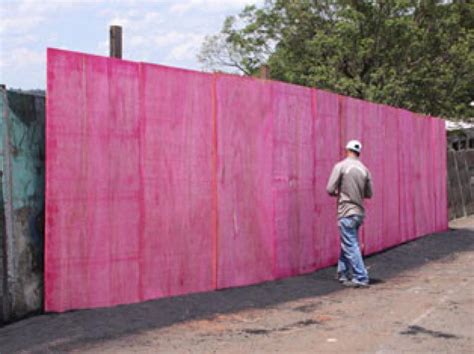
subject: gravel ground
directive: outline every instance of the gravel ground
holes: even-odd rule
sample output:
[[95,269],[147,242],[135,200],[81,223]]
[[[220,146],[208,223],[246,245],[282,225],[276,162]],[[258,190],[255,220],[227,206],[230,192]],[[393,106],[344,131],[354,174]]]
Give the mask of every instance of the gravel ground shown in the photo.
[[474,216],[454,221],[449,232],[431,235],[367,258],[366,262],[374,284],[368,289],[348,289],[334,281],[335,268],[329,268],[304,276],[254,286],[158,300],[106,309],[76,311],[58,315],[52,314],[37,316],[0,328],[0,353],[29,352],[78,352],[82,353],[173,352],[221,352],[230,353],[253,352],[418,353],[474,353],[474,278],[472,269],[474,262]]

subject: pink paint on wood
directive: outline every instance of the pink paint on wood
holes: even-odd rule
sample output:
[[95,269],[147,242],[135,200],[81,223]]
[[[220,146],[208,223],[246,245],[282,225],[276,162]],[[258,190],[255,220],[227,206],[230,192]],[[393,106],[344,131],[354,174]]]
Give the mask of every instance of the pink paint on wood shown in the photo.
[[416,233],[415,224],[415,190],[416,186],[413,182],[416,161],[413,151],[416,137],[413,126],[414,122],[411,112],[404,110],[399,110],[399,134],[400,138],[399,163],[399,171],[400,183],[399,187],[400,203],[399,207],[400,213],[400,232],[401,242],[411,241]]
[[273,131],[272,110],[272,86],[262,81],[227,75],[219,75],[216,82],[217,104],[217,144],[218,148],[217,167],[218,221],[218,256],[217,287],[224,288],[250,284],[272,279],[273,275],[274,249],[272,170]]
[[326,191],[326,184],[334,165],[341,158],[340,151],[341,146],[340,135],[339,95],[320,90],[316,90],[314,94],[316,113],[314,126],[315,186],[314,190],[315,212],[313,221],[314,233],[315,262],[318,269],[328,266],[335,263],[339,256],[339,234],[336,217],[337,213],[336,200],[328,195]]
[[139,166],[138,107],[138,65],[129,62],[111,61],[105,58],[86,56],[59,51],[48,51],[49,63],[47,137],[47,183],[46,206],[47,211],[46,232],[46,310],[62,311],[66,309],[105,306],[138,300],[138,245],[137,233],[139,226],[138,176],[136,172]]
[[382,122],[384,127],[384,144],[379,148],[382,150],[383,168],[383,183],[384,187],[382,192],[383,218],[383,227],[381,231],[381,244],[379,244],[379,249],[384,249],[402,243],[400,228],[400,203],[399,178],[400,164],[399,160],[400,146],[399,123],[398,110],[388,106],[379,106],[379,118]]
[[367,101],[363,106],[363,130],[364,128],[363,149],[361,159],[371,172],[374,188],[374,194],[372,198],[366,201],[365,207],[366,211],[366,216],[364,222],[364,254],[370,254],[378,251],[382,249],[385,236],[383,233],[384,227],[384,195],[387,187],[384,176],[384,165],[385,155],[384,151],[385,143],[384,114],[383,107]]
[[344,138],[344,142],[347,142],[351,140],[360,140],[365,151],[364,136],[364,130],[363,123],[365,111],[364,110],[364,106],[367,102],[349,97],[341,97],[343,103],[342,107],[343,125],[341,128],[343,132]]
[[211,188],[212,170],[209,156],[213,147],[211,136],[211,78],[207,75],[59,51],[50,51],[49,70],[54,72],[54,77],[49,79],[48,102],[48,141],[47,238],[46,309],[57,311],[72,308],[87,308],[134,302],[146,299],[212,289],[212,241],[210,236],[215,226],[212,217]]
[[435,200],[437,217],[435,231],[443,231],[448,229],[448,206],[447,183],[447,141],[445,124],[444,120],[436,118],[436,126],[437,128],[435,134],[432,139],[436,155],[435,157],[437,164],[435,168],[435,173],[437,177],[435,186],[435,190],[437,191]]
[[428,187],[426,178],[429,174],[428,159],[431,159],[431,153],[427,156],[429,140],[428,141],[430,130],[428,119],[418,114],[413,114],[413,125],[415,136],[413,153],[415,157],[414,171],[414,175],[412,180],[415,185],[414,192],[415,218],[415,233],[414,238],[417,238],[426,234],[429,232],[427,227],[429,222],[429,218],[430,214],[427,191]]
[[[342,148],[349,140],[359,140],[362,144],[364,152],[363,151],[363,156],[365,159],[365,144],[366,142],[364,132],[364,118],[365,112],[364,108],[365,102],[361,100],[349,97],[345,97],[341,96],[339,99],[341,103],[341,110],[340,114],[341,120],[341,126]],[[359,239],[362,250],[365,250],[365,226],[363,224],[359,231]]]
[[339,256],[339,235],[336,217],[336,200],[326,194],[326,183],[334,164],[343,158],[345,142],[358,138],[363,144],[362,160],[371,171],[375,189],[373,198],[366,203],[366,217],[360,236],[364,254],[370,254],[431,232],[447,229],[446,165],[446,141],[443,121],[402,110],[303,87],[228,75],[209,74],[48,49],[46,217],[45,309],[51,311],[107,306],[175,295],[252,284],[272,279],[304,273],[334,264]]
[[273,137],[273,175],[275,231],[275,253],[274,277],[280,277],[301,274],[316,269],[314,234],[315,182],[314,133],[314,111],[311,89],[278,83],[274,83],[272,87]]
[[431,117],[431,129],[430,146],[432,166],[431,175],[431,181],[432,183],[430,187],[432,198],[434,218],[432,228],[432,232],[442,231],[448,229],[448,222],[447,189],[447,144],[445,124],[443,120],[437,118]]
[[209,75],[153,65],[141,64],[141,92],[140,157],[141,161],[140,172],[141,183],[140,208],[140,248],[141,300],[200,291],[208,291],[213,289],[213,232],[215,224],[213,212],[214,206],[212,201],[213,189],[212,180],[213,170],[211,157],[214,147],[212,137],[212,114],[211,99],[212,79]]

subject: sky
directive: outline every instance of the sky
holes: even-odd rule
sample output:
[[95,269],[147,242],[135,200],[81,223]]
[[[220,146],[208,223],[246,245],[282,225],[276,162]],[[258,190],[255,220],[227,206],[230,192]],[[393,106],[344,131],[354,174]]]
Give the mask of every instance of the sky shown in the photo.
[[0,83],[6,84],[8,88],[33,89],[44,89],[46,85],[46,48],[51,47],[107,56],[109,52],[108,41],[109,25],[121,25],[123,29],[123,59],[155,63],[197,70],[202,69],[196,57],[205,36],[219,32],[226,16],[237,14],[248,4],[261,4],[264,0],[81,0],[0,0]]

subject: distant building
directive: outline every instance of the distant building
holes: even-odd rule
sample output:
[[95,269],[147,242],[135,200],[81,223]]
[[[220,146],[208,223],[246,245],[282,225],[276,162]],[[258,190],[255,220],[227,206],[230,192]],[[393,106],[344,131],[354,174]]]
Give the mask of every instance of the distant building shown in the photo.
[[446,125],[448,144],[448,148],[457,151],[461,150],[474,149],[474,119],[467,121],[462,121],[456,122],[447,120]]

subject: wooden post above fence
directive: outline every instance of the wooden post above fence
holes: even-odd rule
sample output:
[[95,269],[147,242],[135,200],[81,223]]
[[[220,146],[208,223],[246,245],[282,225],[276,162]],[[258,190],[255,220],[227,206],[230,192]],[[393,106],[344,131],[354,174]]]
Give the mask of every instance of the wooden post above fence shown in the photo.
[[110,57],[119,58],[117,59],[122,59],[122,27],[113,25],[114,26],[110,26],[110,35],[109,39],[110,53]]

